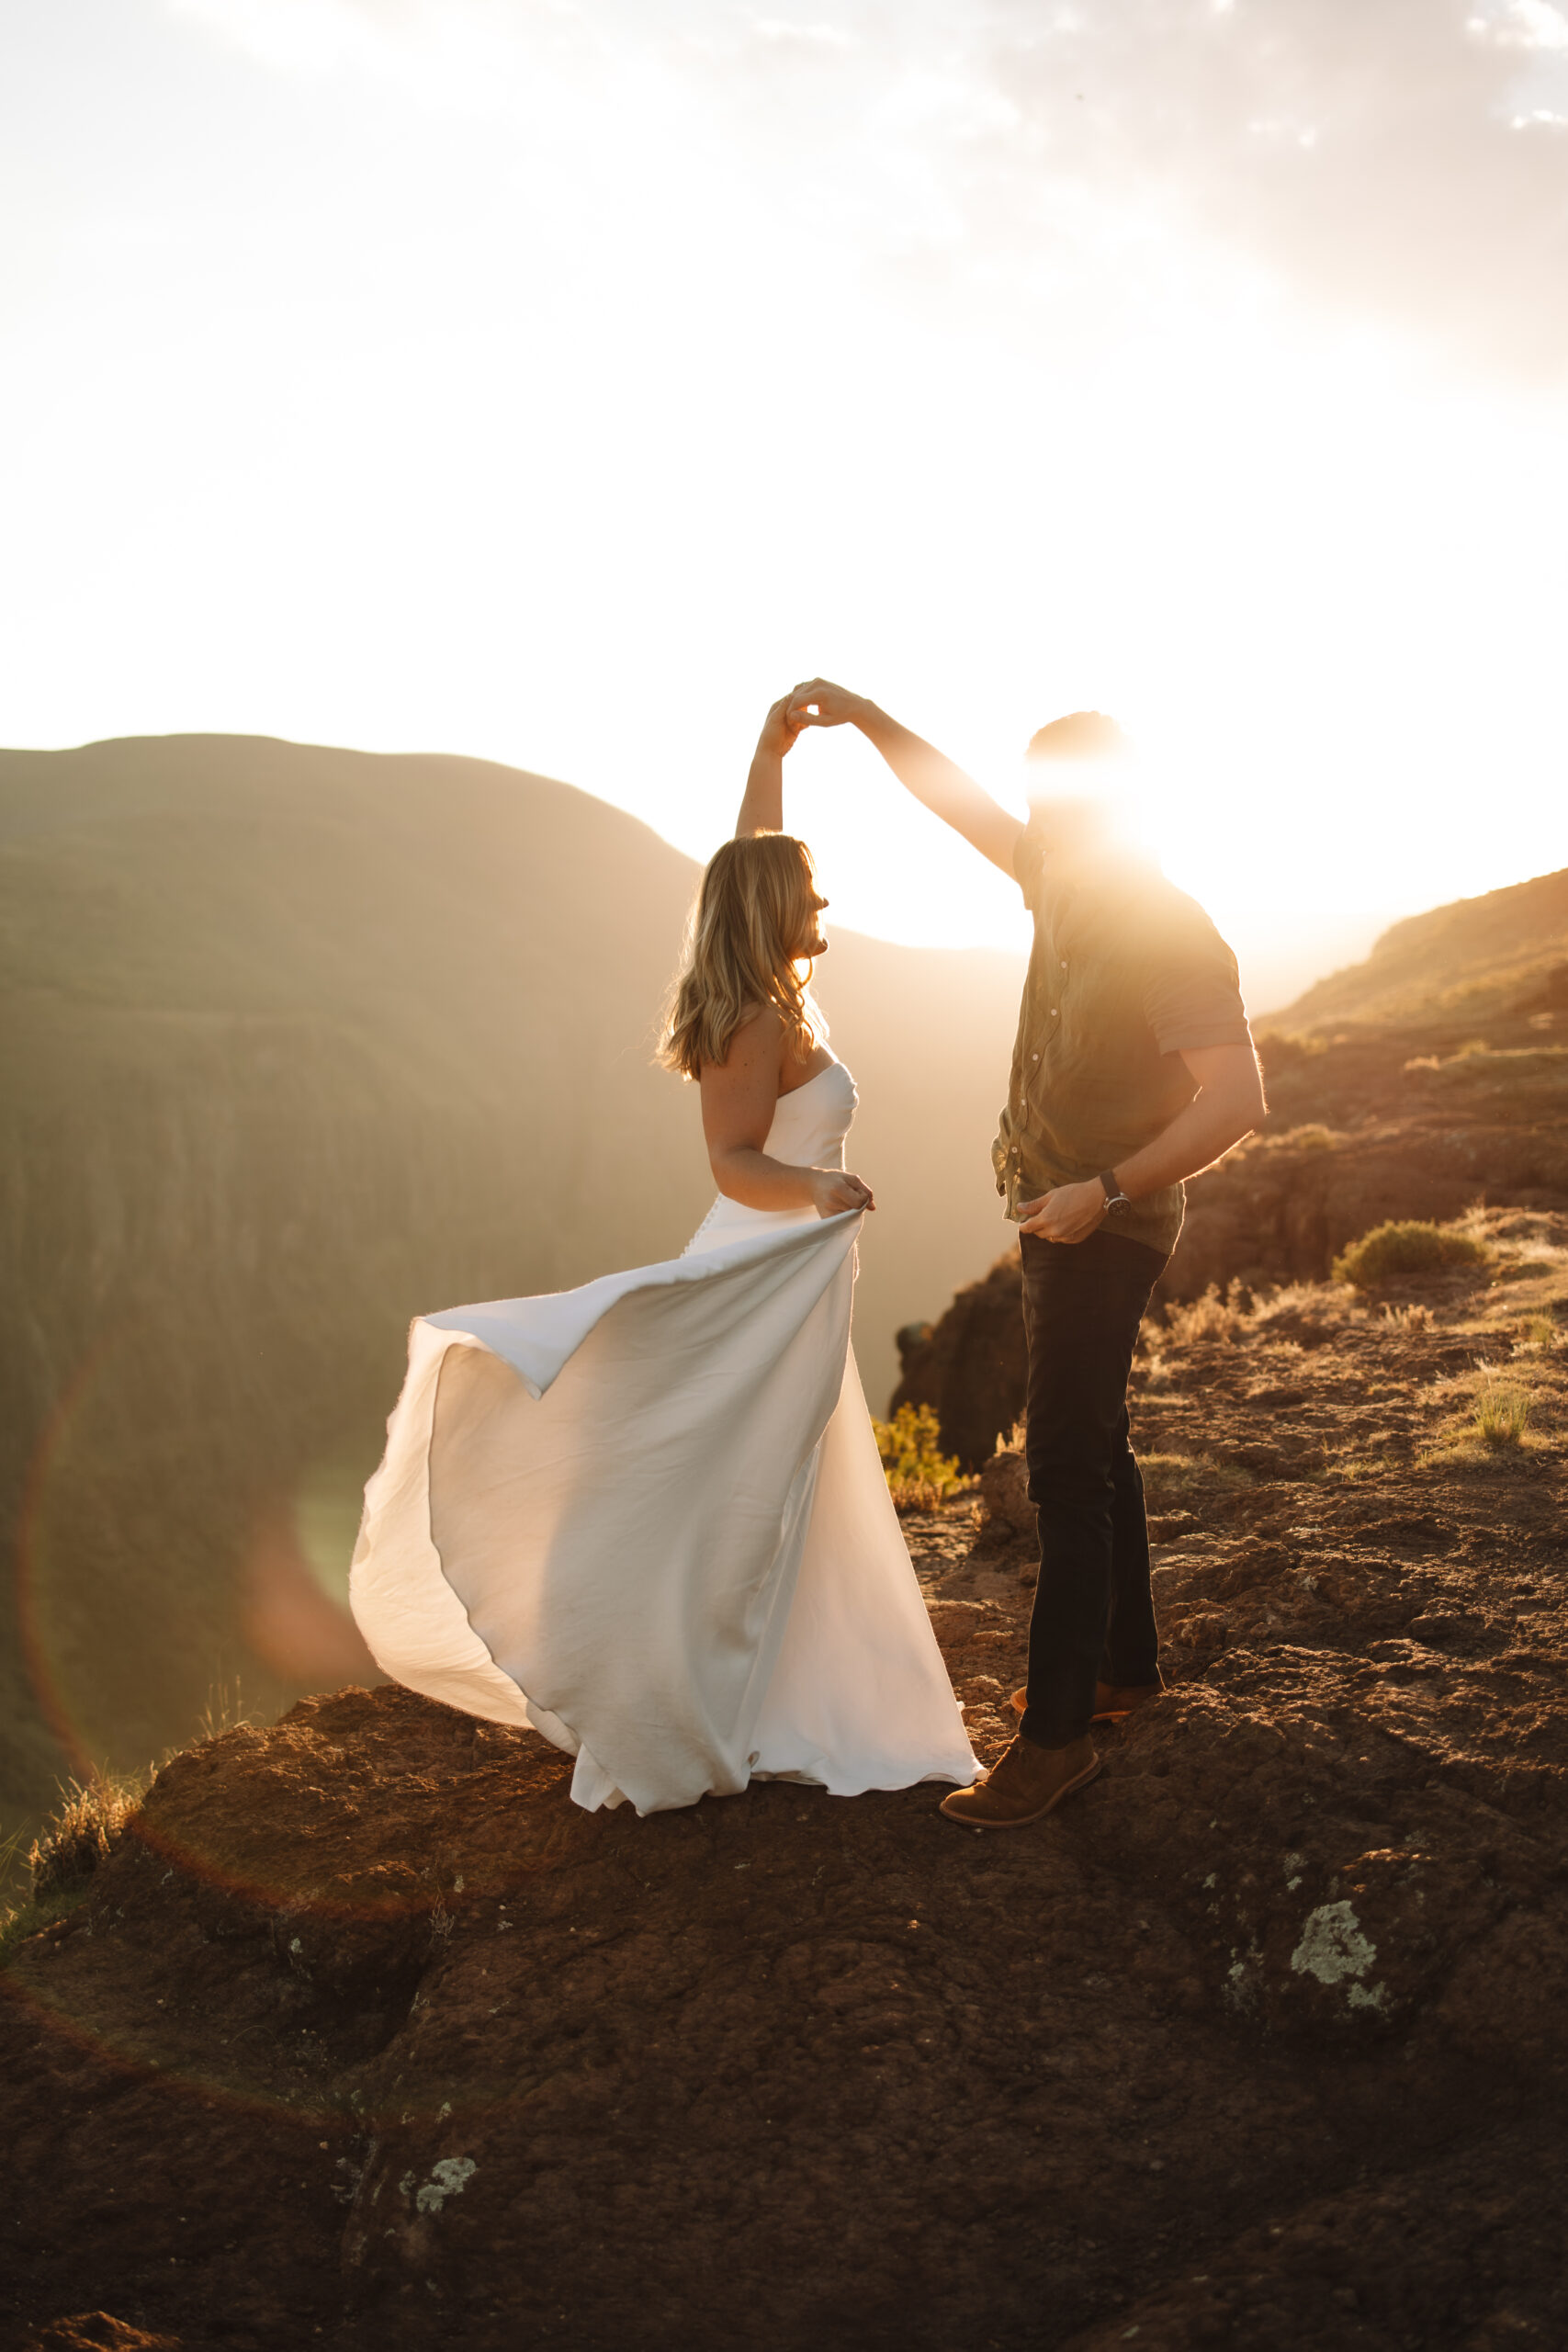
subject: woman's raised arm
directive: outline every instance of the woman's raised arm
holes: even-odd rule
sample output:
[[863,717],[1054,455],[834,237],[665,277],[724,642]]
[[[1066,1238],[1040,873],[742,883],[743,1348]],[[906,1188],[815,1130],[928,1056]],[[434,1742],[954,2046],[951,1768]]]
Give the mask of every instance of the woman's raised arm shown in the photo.
[[765,831],[783,832],[783,763],[800,730],[800,723],[789,718],[789,696],[784,696],[769,708],[754,753],[735,831],[737,840]]

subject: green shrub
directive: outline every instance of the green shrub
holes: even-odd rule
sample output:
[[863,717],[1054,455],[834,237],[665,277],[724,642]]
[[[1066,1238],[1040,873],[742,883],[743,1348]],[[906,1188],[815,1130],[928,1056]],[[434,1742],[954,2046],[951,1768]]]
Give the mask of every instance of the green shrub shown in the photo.
[[940,1451],[940,1423],[933,1407],[903,1405],[890,1422],[872,1421],[889,1490],[897,1510],[904,1510],[935,1508],[941,1501],[973,1483],[963,1476],[956,1459]]
[[1399,1276],[1426,1272],[1450,1266],[1484,1262],[1488,1253],[1484,1244],[1466,1232],[1427,1220],[1391,1220],[1373,1227],[1334,1261],[1334,1279],[1365,1288]]

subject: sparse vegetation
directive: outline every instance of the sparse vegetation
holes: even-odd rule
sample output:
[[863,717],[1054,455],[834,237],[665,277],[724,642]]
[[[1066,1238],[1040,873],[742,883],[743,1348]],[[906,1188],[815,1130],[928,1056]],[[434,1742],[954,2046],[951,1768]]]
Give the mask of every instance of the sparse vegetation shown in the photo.
[[1316,1152],[1332,1150],[1344,1142],[1344,1135],[1321,1122],[1310,1122],[1287,1130],[1269,1139],[1273,1148]]
[[1349,1302],[1343,1291],[1337,1295],[1325,1283],[1297,1280],[1267,1292],[1258,1298],[1251,1313],[1252,1326],[1277,1346],[1294,1343],[1311,1348],[1327,1341],[1345,1319]]
[[198,1719],[199,1736],[204,1740],[216,1738],[231,1730],[252,1723],[252,1716],[243,1701],[240,1679],[237,1675],[231,1681],[224,1679],[209,1687],[208,1701]]
[[1400,1306],[1386,1304],[1382,1310],[1381,1322],[1392,1329],[1403,1332],[1422,1331],[1431,1327],[1431,1317],[1428,1307],[1419,1303],[1409,1303]]
[[1517,1385],[1500,1383],[1486,1374],[1476,1398],[1473,1415],[1475,1429],[1485,1443],[1494,1447],[1517,1447],[1522,1444],[1530,1415],[1531,1400],[1528,1392]]
[[1251,1474],[1241,1466],[1220,1462],[1207,1455],[1153,1453],[1139,1455],[1147,1508],[1159,1516],[1180,1508],[1196,1497],[1243,1491],[1255,1483]]
[[939,1419],[930,1405],[916,1406],[902,1405],[891,1422],[872,1421],[891,1498],[899,1512],[935,1509],[950,1496],[965,1491],[975,1482],[963,1475],[956,1458],[941,1452]]
[[66,1791],[64,1803],[34,1839],[28,1857],[32,1894],[36,1899],[62,1894],[82,1887],[114,1848],[140,1798],[141,1789],[130,1781],[105,1776],[85,1783],[72,1782]]
[[1224,1340],[1235,1337],[1251,1303],[1241,1283],[1233,1280],[1223,1294],[1212,1283],[1200,1297],[1190,1302],[1173,1304],[1167,1308],[1166,1329],[1176,1345],[1187,1345],[1200,1340]]
[[1560,1098],[1568,1083],[1568,1046],[1556,1046],[1492,1049],[1480,1040],[1461,1046],[1451,1057],[1430,1064],[1439,1080],[1446,1085],[1499,1092],[1525,1102]]
[[1489,1253],[1485,1242],[1455,1226],[1440,1226],[1429,1220],[1390,1220],[1371,1228],[1336,1259],[1333,1269],[1335,1279],[1363,1289],[1400,1276],[1429,1272],[1450,1267],[1484,1262]]
[[44,1898],[29,1898],[0,1916],[0,1972],[9,1965],[17,1950],[31,1938],[71,1913],[85,1899],[87,1890],[84,1885],[68,1894]]
[[[106,1776],[84,1784],[73,1781],[66,1789],[62,1804],[32,1839],[27,1858],[29,1879],[29,1895],[0,1917],[0,1969],[6,1966],[19,1945],[75,1907],[85,1898],[92,1874],[113,1849],[140,1798],[139,1783]],[[0,1862],[13,1862],[25,1833],[17,1832],[0,1848]]]

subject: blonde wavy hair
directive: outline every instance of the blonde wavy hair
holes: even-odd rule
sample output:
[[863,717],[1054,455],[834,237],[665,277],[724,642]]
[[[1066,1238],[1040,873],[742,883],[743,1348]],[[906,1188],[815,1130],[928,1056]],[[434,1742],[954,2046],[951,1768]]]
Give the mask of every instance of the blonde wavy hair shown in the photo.
[[798,951],[798,943],[810,935],[817,877],[810,854],[804,842],[787,834],[763,832],[727,842],[706,866],[688,925],[686,943],[664,1023],[659,1057],[665,1067],[696,1080],[705,1063],[723,1063],[736,1030],[766,1004],[778,1011],[795,1054],[804,1058],[827,1036],[827,1026],[809,992],[812,963]]

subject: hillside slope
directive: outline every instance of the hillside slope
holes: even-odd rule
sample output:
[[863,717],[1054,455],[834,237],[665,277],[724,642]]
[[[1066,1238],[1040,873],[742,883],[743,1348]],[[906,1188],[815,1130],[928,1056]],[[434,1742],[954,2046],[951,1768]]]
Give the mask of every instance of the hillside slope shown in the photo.
[[1394,924],[1378,939],[1368,959],[1321,980],[1263,1025],[1274,1032],[1306,1037],[1350,1023],[1406,1027],[1429,1023],[1444,1025],[1496,1017],[1526,999],[1547,994],[1554,968],[1568,965],[1568,867],[1551,874],[1433,910]]
[[[214,1687],[239,1676],[248,1701],[270,1712],[300,1691],[368,1669],[340,1605],[361,1483],[377,1458],[412,1315],[434,1306],[558,1287],[680,1250],[711,1195],[694,1093],[651,1065],[657,1012],[676,956],[697,868],[633,819],[564,785],[466,759],[385,757],[243,738],[183,737],[0,755],[0,1283],[20,1303],[0,1364],[0,1508],[20,1534],[22,1583],[0,1694],[0,1830],[50,1799],[57,1773],[99,1760],[131,1769],[191,1730]],[[818,975],[836,1048],[857,1072],[864,1105],[854,1153],[879,1193],[863,1246],[856,1338],[874,1401],[893,1383],[893,1329],[942,1300],[994,1250],[999,1222],[986,1156],[1010,1049],[1018,967],[1004,956],[929,954],[840,936]]]

